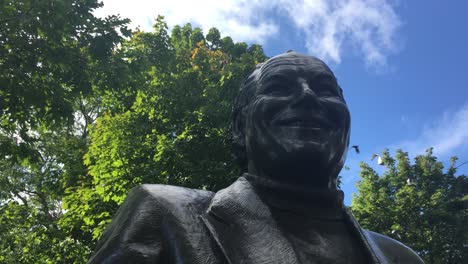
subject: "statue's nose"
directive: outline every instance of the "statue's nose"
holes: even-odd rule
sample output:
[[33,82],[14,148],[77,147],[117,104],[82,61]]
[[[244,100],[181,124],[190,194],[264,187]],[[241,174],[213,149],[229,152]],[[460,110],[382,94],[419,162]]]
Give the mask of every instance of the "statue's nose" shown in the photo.
[[296,99],[293,103],[293,106],[300,106],[308,108],[312,108],[318,106],[319,102],[316,94],[314,91],[307,82],[306,80],[299,80],[300,85],[299,88],[298,94]]

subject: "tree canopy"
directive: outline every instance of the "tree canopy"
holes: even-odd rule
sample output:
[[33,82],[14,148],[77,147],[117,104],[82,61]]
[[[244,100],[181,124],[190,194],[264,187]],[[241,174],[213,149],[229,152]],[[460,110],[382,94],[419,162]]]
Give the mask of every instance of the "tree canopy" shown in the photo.
[[363,227],[386,235],[403,242],[417,252],[428,263],[462,263],[466,256],[466,242],[468,238],[468,231],[466,227],[468,223],[468,194],[468,179],[464,175],[456,176],[456,158],[452,158],[449,168],[445,171],[442,163],[432,154],[432,149],[428,149],[425,155],[416,156],[412,165],[408,153],[401,150],[397,151],[395,157],[391,156],[388,150],[384,151],[382,159],[386,169],[381,176],[367,164],[361,162],[361,180],[357,183],[358,194],[353,197],[352,206],[352,212]]

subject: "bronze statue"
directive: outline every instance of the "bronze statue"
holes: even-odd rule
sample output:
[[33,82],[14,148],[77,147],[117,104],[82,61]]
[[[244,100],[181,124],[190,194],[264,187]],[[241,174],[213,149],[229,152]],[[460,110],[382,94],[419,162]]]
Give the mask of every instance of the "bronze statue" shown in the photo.
[[233,142],[235,153],[246,172],[232,185],[216,193],[164,185],[143,185],[132,190],[101,238],[96,250],[89,263],[175,263],[212,264],[217,263],[244,264],[269,263],[273,264],[314,263],[424,263],[421,259],[408,247],[388,237],[362,229],[343,205],[343,192],[336,188],[336,179],[344,163],[349,142],[350,124],[350,115],[341,90],[334,75],[324,62],[317,58],[290,52],[272,58],[257,67],[244,83],[235,104],[233,115]]

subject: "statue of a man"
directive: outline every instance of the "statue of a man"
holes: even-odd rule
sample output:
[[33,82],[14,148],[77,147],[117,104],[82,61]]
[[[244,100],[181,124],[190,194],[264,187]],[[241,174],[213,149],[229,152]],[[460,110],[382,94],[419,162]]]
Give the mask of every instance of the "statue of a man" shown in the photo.
[[244,83],[235,104],[233,115],[233,140],[235,153],[247,172],[230,186],[216,193],[164,185],[143,185],[132,190],[101,238],[89,263],[178,263],[207,264],[224,263],[236,264],[352,263],[424,263],[421,259],[408,247],[388,237],[363,229],[346,210],[343,204],[343,192],[337,189],[336,179],[344,163],[348,147],[350,128],[350,114],[335,76],[325,63],[314,57],[290,52],[272,58],[257,67]]

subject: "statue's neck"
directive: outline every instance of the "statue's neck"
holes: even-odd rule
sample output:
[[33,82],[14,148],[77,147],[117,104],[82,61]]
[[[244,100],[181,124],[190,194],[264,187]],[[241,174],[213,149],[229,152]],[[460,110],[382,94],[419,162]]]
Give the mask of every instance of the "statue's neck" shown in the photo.
[[343,207],[343,199],[344,195],[342,191],[335,188],[334,189],[326,188],[314,188],[310,186],[287,183],[279,181],[269,178],[246,173],[243,175],[254,187],[262,200],[269,205],[273,205],[279,207],[287,207],[294,210],[294,208],[301,210],[314,210],[316,209],[328,211],[341,211]]
[[337,191],[336,178],[341,167],[335,166],[326,167],[322,166],[315,166],[311,167],[311,164],[307,164],[306,162],[300,162],[293,164],[281,164],[278,166],[258,166],[259,163],[254,162],[251,160],[248,165],[248,174],[255,175],[261,179],[266,184],[275,186],[275,189],[289,189],[295,192],[301,192],[307,194],[311,192],[332,191]]

